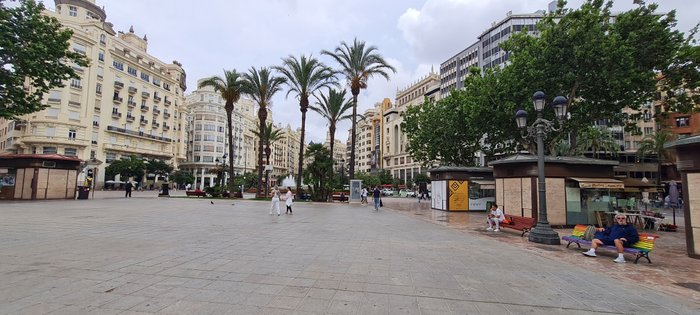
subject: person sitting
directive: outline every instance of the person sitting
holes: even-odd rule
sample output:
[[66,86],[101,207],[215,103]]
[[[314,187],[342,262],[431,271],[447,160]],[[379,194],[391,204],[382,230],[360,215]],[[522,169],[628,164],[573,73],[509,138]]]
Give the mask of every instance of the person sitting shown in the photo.
[[626,263],[623,255],[624,247],[629,247],[633,244],[639,241],[639,236],[637,230],[631,225],[627,224],[627,217],[623,214],[618,214],[615,216],[616,224],[606,228],[598,228],[592,241],[590,249],[582,254],[591,257],[595,257],[596,248],[602,245],[614,245],[618,253],[618,257],[613,261],[617,263]]
[[[487,216],[487,221],[489,225],[490,226],[486,229],[489,231],[493,231],[498,232],[500,231],[499,227],[500,223],[504,220],[504,213],[495,203],[491,205],[491,209],[490,212]],[[495,229],[493,229],[494,224],[495,225]]]

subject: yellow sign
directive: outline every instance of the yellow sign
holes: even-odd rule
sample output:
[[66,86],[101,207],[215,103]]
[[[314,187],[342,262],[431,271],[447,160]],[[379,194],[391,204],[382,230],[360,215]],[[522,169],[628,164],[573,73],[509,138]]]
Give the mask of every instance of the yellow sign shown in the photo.
[[580,182],[579,184],[580,188],[588,188],[609,189],[620,189],[624,188],[624,184],[622,183],[611,183],[603,182],[599,183],[593,182]]
[[468,185],[468,181],[450,180],[448,182],[448,191],[449,196],[448,209],[450,211],[469,211]]

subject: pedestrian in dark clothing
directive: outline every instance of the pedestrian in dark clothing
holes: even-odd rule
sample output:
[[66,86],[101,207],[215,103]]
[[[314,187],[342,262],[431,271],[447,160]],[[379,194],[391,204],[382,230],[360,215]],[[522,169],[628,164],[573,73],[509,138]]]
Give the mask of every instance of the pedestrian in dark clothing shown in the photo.
[[372,193],[373,194],[374,204],[375,210],[378,211],[380,203],[380,194],[381,194],[379,189],[376,185]]
[[125,198],[128,197],[129,197],[130,199],[133,186],[131,182],[130,181],[127,181],[126,185],[125,183]]

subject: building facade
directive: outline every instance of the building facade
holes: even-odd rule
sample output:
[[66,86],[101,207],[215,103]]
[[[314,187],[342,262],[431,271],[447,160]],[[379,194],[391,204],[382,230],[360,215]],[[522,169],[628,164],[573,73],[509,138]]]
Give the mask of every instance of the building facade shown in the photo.
[[87,67],[74,66],[79,77],[64,83],[66,87],[53,89],[46,94],[43,101],[49,107],[41,111],[29,114],[10,121],[0,119],[0,152],[24,154],[57,154],[77,157],[91,162],[95,169],[96,184],[100,188],[105,181],[104,170],[112,161],[129,156],[135,156],[147,160],[162,160],[176,168],[186,159],[184,94],[186,78],[182,65],[176,61],[166,63],[147,53],[148,41],[146,36],[137,36],[132,28],[126,33],[113,31],[111,23],[106,22],[106,12],[96,5],[94,0],[55,0],[55,11],[45,10],[45,14],[58,19],[63,26],[75,32],[70,41],[70,49],[87,56],[91,64]]
[[[202,189],[216,184],[215,180],[219,175],[216,170],[223,166],[229,170],[227,118],[225,108],[225,100],[211,87],[207,86],[194,91],[186,97],[186,106],[188,114],[187,127],[187,161],[180,165],[180,169],[191,173],[196,178],[193,187]],[[234,176],[254,171],[257,160],[255,154],[257,150],[253,140],[254,136],[252,131],[257,129],[257,121],[254,102],[242,96],[234,106],[232,114]],[[225,186],[228,182],[230,173],[223,177]]]
[[423,171],[422,164],[418,161],[414,160],[407,150],[408,141],[405,132],[401,126],[403,119],[404,112],[411,106],[422,106],[429,94],[439,88],[441,82],[438,74],[431,71],[432,72],[405,89],[397,91],[395,103],[384,108],[382,116],[384,140],[382,145],[383,151],[382,157],[384,169],[388,170],[395,179],[399,179],[402,184],[410,183],[415,176]]
[[[356,124],[355,166],[355,173],[362,172],[369,173],[373,173],[382,168],[381,147],[382,140],[381,129],[382,120],[381,117],[382,108],[390,106],[391,101],[387,98],[380,103],[376,103],[374,107],[366,110],[363,115],[364,119],[359,119]],[[351,136],[352,132],[349,129],[346,156],[345,161],[350,164],[350,157],[352,142]]]
[[[300,128],[294,129],[289,124],[284,127],[282,125],[272,126],[280,132],[281,138],[273,143],[271,147],[272,151],[270,159],[273,169],[270,174],[270,181],[271,185],[282,185],[282,181],[278,180],[279,177],[290,178],[296,183],[296,174],[298,174],[298,170],[299,148],[301,131]],[[291,187],[291,182],[287,184]]]

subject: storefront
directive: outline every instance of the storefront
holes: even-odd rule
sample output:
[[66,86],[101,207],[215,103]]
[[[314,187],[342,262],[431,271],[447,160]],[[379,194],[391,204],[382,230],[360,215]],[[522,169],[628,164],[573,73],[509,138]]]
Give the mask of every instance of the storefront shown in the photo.
[[42,155],[22,154],[12,154],[8,155],[0,155],[0,200],[32,200],[55,199],[76,199],[76,182],[81,162],[77,157],[72,157],[55,154]]
[[491,203],[495,201],[495,183],[492,169],[487,167],[450,167],[442,166],[429,170],[430,174],[432,190],[431,193],[431,207],[434,209],[450,211],[485,211]]
[[[614,197],[614,190],[624,189],[624,182],[614,178],[613,167],[617,165],[617,161],[600,160],[581,157],[549,157],[545,158],[545,176],[548,220],[550,224],[555,225],[596,224],[596,211],[611,211],[617,201]],[[510,157],[491,162],[495,179],[496,201],[506,213],[527,217],[537,218],[538,206],[538,180],[537,155],[515,155]]]

